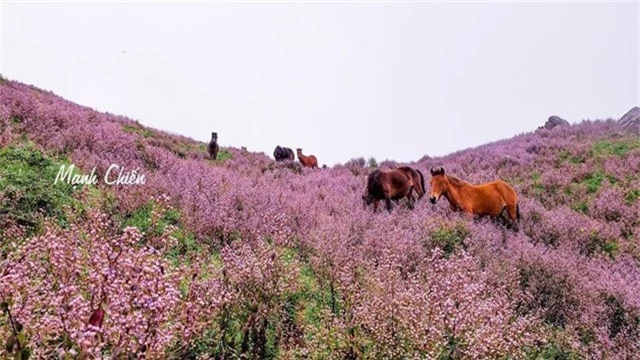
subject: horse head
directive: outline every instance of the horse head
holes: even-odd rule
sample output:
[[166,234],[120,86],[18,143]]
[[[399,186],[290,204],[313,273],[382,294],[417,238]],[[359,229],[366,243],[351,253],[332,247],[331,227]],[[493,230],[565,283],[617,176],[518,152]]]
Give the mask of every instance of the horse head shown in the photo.
[[275,149],[273,154],[276,161],[278,161],[282,159],[282,154],[283,148],[282,150],[281,146],[277,145]]
[[433,169],[430,170],[432,176],[430,184],[431,191],[430,192],[430,201],[433,205],[439,200],[442,195],[446,194],[448,186],[445,176],[445,171],[443,167],[435,170]]
[[374,200],[374,198],[372,195],[368,194],[363,194],[362,197],[363,203],[363,207],[367,207],[366,206],[371,204]]

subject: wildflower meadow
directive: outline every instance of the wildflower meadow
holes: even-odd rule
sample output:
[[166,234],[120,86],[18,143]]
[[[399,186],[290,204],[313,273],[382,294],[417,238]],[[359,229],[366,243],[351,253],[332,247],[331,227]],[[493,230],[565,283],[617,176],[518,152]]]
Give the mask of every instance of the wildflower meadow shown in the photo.
[[[52,93],[13,81],[0,81],[0,341],[0,357],[19,359],[440,359],[637,359],[640,353],[640,137],[621,131],[616,120],[586,120],[578,124],[537,130],[442,157],[425,156],[409,165],[423,171],[428,192],[431,168],[443,166],[448,173],[475,184],[501,178],[517,190],[522,218],[516,232],[487,219],[477,219],[451,210],[445,201],[432,205],[425,196],[410,210],[405,201],[393,202],[393,211],[374,211],[361,202],[368,174],[375,168],[392,168],[397,162],[357,159],[325,169],[303,168],[291,161],[275,162],[269,155],[221,146],[216,161],[207,156],[207,144],[144,126],[135,121],[74,104]],[[112,163],[145,174],[146,182],[138,185],[53,183],[60,166],[74,164],[78,173],[94,172],[101,180]]]

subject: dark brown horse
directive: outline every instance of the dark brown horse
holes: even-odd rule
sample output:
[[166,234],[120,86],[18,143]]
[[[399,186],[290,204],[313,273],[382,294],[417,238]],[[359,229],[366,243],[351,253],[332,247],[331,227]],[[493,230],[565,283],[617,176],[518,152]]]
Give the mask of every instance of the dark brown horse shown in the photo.
[[216,132],[212,132],[211,140],[210,141],[208,145],[208,152],[212,159],[216,160],[219,149],[219,145],[217,143],[217,134]]
[[434,204],[443,196],[447,199],[452,210],[457,211],[463,211],[469,214],[480,217],[488,216],[494,219],[498,219],[502,218],[505,211],[507,216],[506,223],[507,227],[514,227],[517,231],[517,224],[520,219],[520,214],[517,195],[514,189],[502,180],[498,180],[480,185],[472,185],[452,176],[446,175],[444,169],[441,168],[436,170],[431,169],[431,184],[430,201]]
[[276,161],[283,161],[287,160],[294,161],[295,157],[292,149],[286,147],[282,147],[278,145],[275,149],[273,154]]
[[313,155],[306,156],[302,154],[302,150],[301,148],[297,148],[297,154],[298,158],[304,167],[309,167],[316,168],[318,167],[318,163],[317,158]]
[[387,210],[391,212],[392,207],[391,200],[399,200],[406,197],[410,208],[414,208],[414,200],[412,192],[415,191],[420,199],[425,194],[424,179],[422,174],[419,170],[404,166],[390,170],[375,170],[368,176],[366,192],[362,197],[365,206],[374,203],[374,212],[377,212],[379,200],[385,200]]

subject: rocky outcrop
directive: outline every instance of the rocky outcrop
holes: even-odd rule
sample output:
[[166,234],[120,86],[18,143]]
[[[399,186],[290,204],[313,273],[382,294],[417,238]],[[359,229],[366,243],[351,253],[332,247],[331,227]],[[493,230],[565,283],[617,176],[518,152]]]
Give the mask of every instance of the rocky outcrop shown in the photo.
[[570,123],[566,120],[556,115],[553,115],[549,117],[547,121],[542,128],[544,128],[548,130],[552,130],[554,128],[558,126],[570,126]]
[[635,133],[640,135],[640,107],[635,106],[631,109],[619,119],[618,124],[621,130],[627,132]]

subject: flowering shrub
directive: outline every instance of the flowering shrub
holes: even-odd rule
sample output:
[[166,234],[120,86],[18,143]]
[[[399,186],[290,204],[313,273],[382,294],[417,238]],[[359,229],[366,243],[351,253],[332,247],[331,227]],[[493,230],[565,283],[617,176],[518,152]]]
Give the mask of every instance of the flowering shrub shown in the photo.
[[441,357],[490,358],[519,354],[524,346],[531,346],[537,338],[532,328],[537,322],[528,316],[513,318],[515,307],[514,299],[510,299],[502,286],[495,286],[489,278],[491,275],[481,269],[475,260],[466,254],[446,260],[438,250],[428,257],[411,273],[405,276],[392,255],[374,270],[372,290],[364,293],[365,298],[361,300],[354,317],[363,325],[362,331],[369,333],[372,339],[370,346],[374,349],[373,353],[394,356],[413,353],[432,358]]
[[5,270],[0,286],[2,293],[10,302],[13,315],[24,327],[34,354],[42,357],[78,353],[97,355],[107,348],[114,357],[121,353],[152,356],[162,354],[176,336],[170,330],[170,320],[173,320],[178,299],[178,276],[154,248],[137,246],[142,234],[134,228],[128,228],[120,235],[115,235],[105,215],[90,212],[84,225],[73,225],[67,230],[49,225],[44,235],[34,237],[18,246]]

